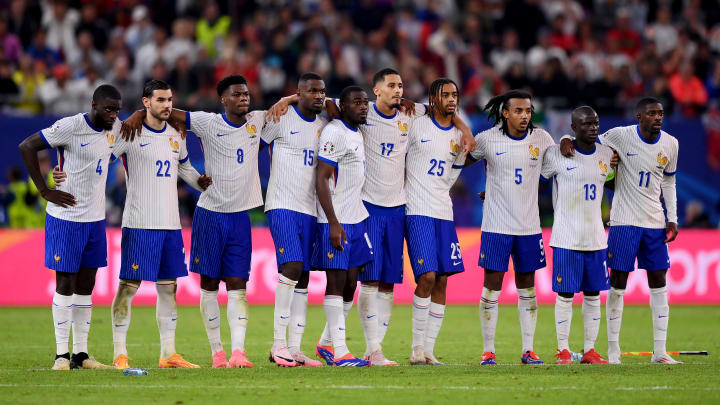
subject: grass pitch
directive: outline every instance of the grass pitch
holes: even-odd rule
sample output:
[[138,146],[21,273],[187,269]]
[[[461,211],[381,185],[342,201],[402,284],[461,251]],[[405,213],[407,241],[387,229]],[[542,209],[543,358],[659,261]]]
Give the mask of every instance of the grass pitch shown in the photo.
[[[255,306],[251,309],[247,343],[248,357],[256,364],[254,369],[211,369],[210,349],[197,307],[180,307],[176,347],[185,358],[202,366],[199,370],[158,370],[159,339],[154,317],[154,308],[134,308],[128,342],[132,366],[150,369],[147,377],[124,377],[119,370],[96,371],[76,370],[60,372],[50,370],[54,356],[54,340],[50,308],[0,308],[0,339],[5,349],[0,356],[0,403],[77,403],[124,404],[265,403],[275,404],[372,403],[413,404],[532,402],[578,403],[590,401],[621,403],[657,402],[664,403],[716,403],[720,398],[720,307],[671,306],[668,349],[673,350],[710,350],[710,356],[678,356],[684,366],[649,365],[649,357],[625,357],[621,366],[553,365],[556,345],[553,306],[541,306],[535,342],[536,351],[550,366],[520,366],[520,334],[516,306],[501,306],[496,341],[499,366],[482,368],[478,362],[483,347],[477,306],[452,306],[447,309],[445,321],[435,348],[436,355],[449,365],[442,367],[408,367],[411,315],[409,306],[396,306],[384,347],[387,357],[401,363],[399,367],[353,369],[324,367],[317,369],[280,369],[266,360],[272,340],[272,307]],[[624,351],[652,351],[651,313],[647,306],[626,306],[624,314],[621,344]],[[96,307],[94,313],[89,345],[91,354],[104,363],[112,362],[112,339],[109,307]],[[303,349],[310,356],[324,323],[322,306],[310,307]],[[363,355],[364,341],[357,313],[354,307],[348,320],[348,345],[354,354]],[[581,310],[575,306],[570,348],[581,351],[583,334]],[[607,349],[604,317],[596,348],[604,357]],[[223,340],[229,354],[229,334],[223,309]]]

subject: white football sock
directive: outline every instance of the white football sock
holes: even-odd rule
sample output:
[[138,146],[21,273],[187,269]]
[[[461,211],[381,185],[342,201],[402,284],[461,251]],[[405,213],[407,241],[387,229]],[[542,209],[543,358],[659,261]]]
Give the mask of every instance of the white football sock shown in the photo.
[[378,324],[377,297],[378,287],[376,286],[361,284],[358,299],[358,311],[365,336],[366,348],[365,354],[368,355],[380,349],[378,338]]
[[308,288],[301,289],[297,288],[294,291],[291,305],[290,316],[290,321],[288,333],[288,348],[292,354],[299,352],[305,328],[308,302]]
[[653,352],[657,355],[666,355],[666,347],[667,329],[669,317],[669,308],[667,290],[666,286],[659,288],[650,288],[650,303],[653,320],[653,327],[654,347]]
[[[321,345],[328,346],[332,345],[332,338],[329,332],[327,321],[326,323],[321,336],[320,343]],[[353,304],[353,301],[343,301],[343,313],[344,319],[347,319]]]
[[73,353],[87,353],[88,337],[91,324],[92,310],[92,299],[91,295],[82,295],[74,294],[72,297],[72,320],[73,342]]
[[128,355],[126,344],[127,334],[131,319],[131,307],[132,301],[140,285],[140,280],[121,280],[119,282],[118,289],[113,299],[111,313],[112,321],[114,352],[114,359],[121,355]]
[[420,346],[424,346],[428,315],[431,302],[431,297],[421,298],[414,294],[413,296],[412,319],[412,348]]
[[426,356],[433,356],[435,343],[440,331],[444,317],[445,309],[446,305],[431,302],[429,309],[424,342],[424,352]]
[[274,347],[287,346],[286,338],[287,328],[290,321],[291,311],[291,306],[293,298],[293,290],[297,284],[297,280],[292,280],[281,274],[276,286],[275,296],[274,319]]
[[230,327],[232,351],[239,350],[244,353],[245,349],[244,343],[246,336],[246,332],[249,319],[249,308],[245,289],[228,290],[228,299],[227,316]]
[[584,296],[583,300],[582,309],[584,328],[584,353],[586,353],[593,349],[598,335],[600,324],[601,315],[600,300],[600,295],[596,296]]
[[498,299],[500,292],[483,287],[480,304],[480,313],[484,352],[491,352],[495,353],[495,336],[498,317]]
[[176,292],[177,286],[175,278],[156,281],[157,298],[156,309],[156,319],[159,331],[161,344],[160,355],[160,359],[167,359],[176,353],[175,344],[175,334],[177,323],[177,315]]
[[620,359],[620,351],[619,340],[624,302],[623,298],[625,291],[624,289],[617,289],[611,287],[607,295],[606,308],[607,329],[608,337],[608,359],[619,361]]
[[518,309],[522,335],[522,352],[533,351],[533,343],[537,320],[537,308],[538,308],[536,295],[534,287],[523,289],[518,289]]
[[333,296],[329,295],[325,296],[323,304],[327,322],[327,327],[328,331],[331,336],[332,343],[334,350],[334,355],[336,359],[341,357],[349,353],[345,340],[346,336],[345,329],[345,318],[343,315],[343,304],[341,296]]
[[69,342],[72,319],[72,307],[73,297],[71,296],[61,295],[55,291],[53,298],[52,305],[52,311],[55,334],[56,342],[56,354],[59,355],[69,353]]
[[212,355],[224,349],[221,342],[220,323],[220,310],[218,300],[218,290],[212,291],[201,289],[200,311],[201,313],[211,348]]
[[571,327],[572,315],[572,306],[573,298],[566,298],[559,295],[556,297],[555,310],[556,333],[557,337],[558,349],[561,351],[565,349],[569,350],[569,335]]
[[378,321],[378,343],[381,344],[385,336],[390,322],[393,304],[394,292],[381,292],[379,291],[377,295]]

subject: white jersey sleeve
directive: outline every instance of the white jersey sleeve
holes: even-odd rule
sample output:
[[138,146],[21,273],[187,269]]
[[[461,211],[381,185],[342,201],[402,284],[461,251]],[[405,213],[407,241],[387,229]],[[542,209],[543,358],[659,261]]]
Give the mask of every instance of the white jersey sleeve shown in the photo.
[[[332,177],[328,181],[333,207],[338,221],[343,224],[356,224],[368,217],[368,213],[362,201],[361,193],[365,178],[365,160],[363,138],[360,132],[349,127],[339,118],[329,123],[322,131],[318,148],[318,159],[333,166],[335,170]],[[317,206],[318,220],[319,224],[329,222],[318,200]]]
[[602,145],[596,145],[594,152],[584,153],[577,149],[575,155],[569,158],[562,156],[559,144],[548,149],[543,164],[543,173],[554,176],[553,182],[556,199],[554,203],[554,220],[550,246],[579,251],[594,251],[603,249],[607,247],[606,236],[602,220],[602,211],[601,207],[605,181],[611,170],[610,163],[613,153],[609,147]]
[[554,144],[552,137],[545,130],[537,128],[518,139],[510,137],[502,132],[498,126],[477,134],[478,146],[473,153],[473,158],[483,157],[487,164],[486,192],[483,213],[482,227],[484,231],[512,235],[529,235],[541,233],[538,202],[538,190],[543,156],[547,148]]
[[200,139],[205,160],[205,174],[213,178],[213,183],[202,193],[198,202],[199,207],[216,212],[228,213],[245,211],[263,204],[258,167],[258,156],[261,133],[263,129],[265,115],[263,111],[254,111],[247,114],[245,125],[235,125],[223,114],[200,112],[189,112],[185,120],[191,122],[192,130]]
[[637,125],[631,125],[612,129],[600,137],[602,143],[612,147],[618,153],[620,160],[616,173],[616,186],[611,211],[611,225],[627,225],[654,229],[665,228],[666,221],[660,197],[662,184],[666,173],[673,174],[677,167],[678,140],[662,130],[654,142],[647,142],[641,135]]
[[460,144],[461,132],[452,125],[448,127],[443,127],[436,123],[434,119],[426,115],[415,121],[410,131],[410,142],[408,148],[406,175],[406,184],[407,196],[406,215],[416,215],[452,221],[453,217],[452,201],[449,193],[450,189],[457,178],[464,162]]
[[285,209],[313,216],[317,215],[315,186],[316,182],[315,170],[317,166],[318,152],[318,143],[322,130],[328,121],[318,116],[311,119],[302,115],[294,105],[281,119],[278,123],[268,122],[262,132],[263,141],[267,143],[271,162],[269,179],[266,196],[265,211],[269,211],[273,209]]
[[110,160],[111,149],[119,133],[120,121],[117,120],[110,131],[94,127],[86,114],[78,114],[73,116],[60,119],[51,126],[40,131],[41,137],[49,147],[57,148],[59,166],[68,176],[65,182],[56,185],[56,189],[72,194],[76,200],[76,205],[64,208],[51,202],[47,204],[46,209],[47,213],[56,218],[77,222],[92,222],[101,220],[105,218],[105,189],[108,165]]

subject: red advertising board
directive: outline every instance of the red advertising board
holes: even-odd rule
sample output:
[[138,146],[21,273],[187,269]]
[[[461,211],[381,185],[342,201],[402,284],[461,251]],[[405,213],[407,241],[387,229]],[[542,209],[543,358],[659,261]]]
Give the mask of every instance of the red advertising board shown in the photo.
[[[44,267],[44,231],[0,230],[0,306],[49,305],[54,289],[54,273]],[[668,282],[670,302],[674,304],[720,304],[720,235],[720,230],[682,230],[677,240],[669,245],[672,264]],[[459,228],[458,232],[466,271],[449,279],[447,296],[449,304],[478,304],[482,287],[483,275],[477,264],[480,246],[480,228]],[[267,228],[254,228],[253,233],[253,245],[251,279],[248,285],[248,300],[256,304],[273,304],[277,270],[273,241]],[[110,305],[117,287],[120,262],[121,229],[108,229],[108,267],[99,270],[93,300],[95,305]],[[550,232],[545,229],[544,238],[548,255],[548,268],[537,272],[536,284],[539,303],[554,303],[555,297],[551,290],[552,251],[547,245]],[[648,303],[648,290],[645,271],[636,271],[630,276],[625,297],[625,303]],[[190,276],[179,279],[178,303],[188,305],[198,304],[200,297],[199,277],[191,272]],[[405,260],[404,283],[396,288],[395,303],[411,303],[414,286],[412,274],[406,253]],[[313,271],[309,288],[311,302],[321,303],[325,286],[324,273]],[[140,305],[155,304],[155,290],[152,283],[143,283],[133,303]],[[514,303],[518,299],[511,273],[507,275],[500,299],[500,303]],[[190,230],[183,230],[183,236],[187,252],[190,246]],[[221,295],[225,301],[224,287],[221,287]]]

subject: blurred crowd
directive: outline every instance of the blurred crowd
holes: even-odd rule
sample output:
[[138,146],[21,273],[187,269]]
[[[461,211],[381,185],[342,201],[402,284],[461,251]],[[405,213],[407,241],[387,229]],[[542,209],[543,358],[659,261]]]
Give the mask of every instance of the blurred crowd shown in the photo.
[[[296,80],[301,72],[314,71],[325,77],[329,95],[337,95],[346,85],[359,84],[368,88],[373,74],[383,67],[394,67],[402,74],[407,99],[424,100],[429,82],[442,75],[454,79],[461,87],[461,102],[467,113],[478,113],[489,98],[512,87],[531,90],[539,119],[546,111],[565,110],[581,104],[591,104],[600,114],[631,115],[635,100],[644,94],[662,99],[668,115],[702,119],[708,131],[708,160],[720,169],[720,0],[320,0],[176,0],[4,0],[0,9],[0,107],[5,114],[41,114],[59,116],[88,110],[91,91],[100,84],[111,83],[123,93],[123,110],[132,111],[141,107],[141,85],[148,79],[163,79],[173,86],[175,107],[185,109],[219,111],[214,84],[228,74],[243,74],[249,83],[254,108],[268,107],[282,96],[294,91]],[[7,190],[0,190],[0,205],[4,200]]]
[[393,65],[403,74],[408,98],[422,99],[429,82],[440,75],[452,78],[461,86],[466,110],[478,109],[491,96],[509,88],[529,88],[537,98],[538,109],[566,109],[581,103],[593,104],[601,112],[624,113],[639,95],[659,96],[671,112],[688,116],[700,115],[720,99],[720,0],[397,0],[295,0],[159,1],[117,0],[8,0],[0,13],[0,100],[4,109],[31,114],[61,115],[86,110],[90,91],[100,83],[111,83],[122,89],[126,111],[139,107],[141,83],[153,77],[172,83],[179,108],[218,109],[213,87],[219,78],[232,73],[242,74],[249,80],[255,106],[265,106],[292,89],[299,72],[314,71],[326,78],[331,95],[350,84],[367,84],[376,70]]

